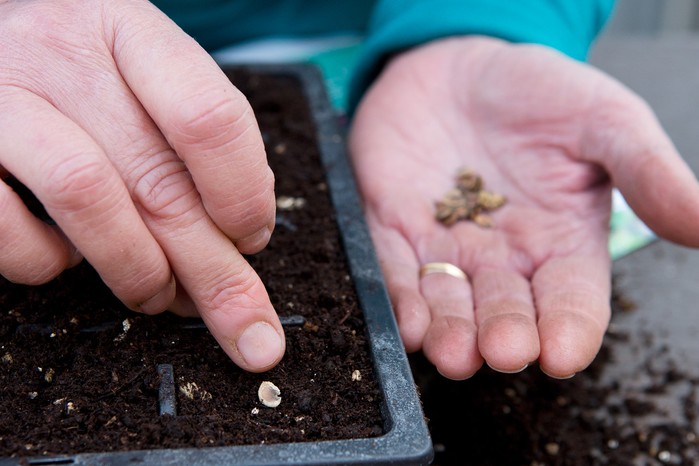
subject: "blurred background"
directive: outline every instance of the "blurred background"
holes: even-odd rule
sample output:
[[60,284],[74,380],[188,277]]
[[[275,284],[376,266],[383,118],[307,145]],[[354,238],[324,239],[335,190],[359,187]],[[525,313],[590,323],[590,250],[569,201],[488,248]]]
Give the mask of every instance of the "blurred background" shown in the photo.
[[607,34],[630,34],[677,35],[695,34],[699,33],[699,0],[618,0],[615,15],[607,30]]

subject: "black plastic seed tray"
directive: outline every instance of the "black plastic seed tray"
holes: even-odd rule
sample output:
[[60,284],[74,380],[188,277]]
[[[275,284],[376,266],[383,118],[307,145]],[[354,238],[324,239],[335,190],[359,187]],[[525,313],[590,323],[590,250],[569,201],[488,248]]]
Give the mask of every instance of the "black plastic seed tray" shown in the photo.
[[[23,458],[0,458],[0,465],[119,465],[148,464],[227,465],[234,464],[257,465],[347,465],[353,464],[392,465],[414,465],[430,463],[434,454],[419,398],[401,341],[380,270],[364,218],[360,200],[346,155],[343,130],[329,102],[320,72],[313,66],[296,65],[292,66],[250,66],[251,71],[293,77],[299,80],[305,90],[317,127],[317,140],[327,174],[327,180],[355,287],[365,319],[374,367],[383,397],[382,411],[385,433],[378,437],[331,441],[202,448],[162,449],[99,453],[84,453],[66,456]],[[168,403],[168,386],[161,386],[160,409],[166,411],[173,408]],[[162,376],[171,368],[159,367]]]

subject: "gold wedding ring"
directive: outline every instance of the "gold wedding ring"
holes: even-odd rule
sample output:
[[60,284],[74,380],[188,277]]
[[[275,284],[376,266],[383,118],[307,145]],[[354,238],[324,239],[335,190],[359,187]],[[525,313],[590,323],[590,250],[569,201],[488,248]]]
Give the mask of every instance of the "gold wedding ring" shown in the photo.
[[467,280],[467,274],[458,267],[450,263],[446,262],[431,262],[423,265],[420,269],[419,273],[419,277],[421,278],[427,275],[433,274],[440,273],[446,274],[458,279]]

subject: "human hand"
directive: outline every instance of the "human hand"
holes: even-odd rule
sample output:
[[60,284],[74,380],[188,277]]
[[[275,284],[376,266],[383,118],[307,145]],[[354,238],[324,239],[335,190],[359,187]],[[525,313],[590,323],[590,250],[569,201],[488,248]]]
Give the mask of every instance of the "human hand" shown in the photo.
[[[699,247],[699,185],[645,103],[615,80],[592,68],[539,45],[513,45],[494,39],[471,37],[440,40],[401,54],[389,63],[358,107],[350,134],[350,149],[371,230],[406,350],[423,352],[444,376],[456,379],[470,377],[484,362],[500,372],[518,372],[537,359],[543,371],[556,378],[566,378],[584,369],[598,353],[610,316],[610,260],[607,246],[612,186],[618,187],[636,213],[660,236],[687,246]],[[507,195],[508,203],[492,214],[495,226],[487,230],[467,221],[448,227],[435,221],[435,204],[455,182],[456,171],[465,166],[483,175],[486,189]],[[443,273],[419,277],[420,266],[435,261],[452,263],[467,272],[468,282]]]
[[255,118],[244,96],[234,88],[209,55],[150,3],[138,0],[76,2],[63,0],[48,2],[0,2],[0,173],[13,175],[36,194],[58,226],[48,226],[31,215],[17,195],[0,181],[0,204],[4,221],[0,226],[0,273],[14,282],[39,285],[86,257],[113,292],[129,307],[151,315],[171,307],[184,315],[199,314],[227,354],[243,369],[260,372],[276,365],[284,353],[283,332],[262,282],[240,253],[259,252],[267,243],[274,225],[274,183]]

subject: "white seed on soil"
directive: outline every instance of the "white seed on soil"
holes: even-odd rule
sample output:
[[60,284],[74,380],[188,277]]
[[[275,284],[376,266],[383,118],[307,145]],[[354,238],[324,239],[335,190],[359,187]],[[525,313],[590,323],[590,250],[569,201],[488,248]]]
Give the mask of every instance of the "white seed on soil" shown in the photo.
[[361,381],[362,377],[361,373],[359,370],[355,370],[352,372],[351,379],[353,381]]
[[276,205],[279,210],[286,211],[291,210],[302,209],[306,204],[306,199],[299,197],[283,196],[279,196],[276,200]]
[[122,323],[122,327],[123,331],[121,334],[114,338],[114,342],[119,342],[123,340],[126,336],[127,332],[130,330],[132,321],[131,320],[127,318]]
[[258,390],[258,397],[262,404],[268,407],[272,408],[276,408],[281,402],[280,390],[276,385],[271,382],[267,381],[263,381],[260,386]]
[[546,450],[548,454],[554,456],[559,454],[560,448],[559,444],[554,442],[550,442],[545,445],[545,450]]
[[212,399],[212,395],[207,391],[201,388],[194,382],[186,382],[188,383],[179,386],[179,389],[182,394],[191,400],[199,399],[203,401],[207,401]]

